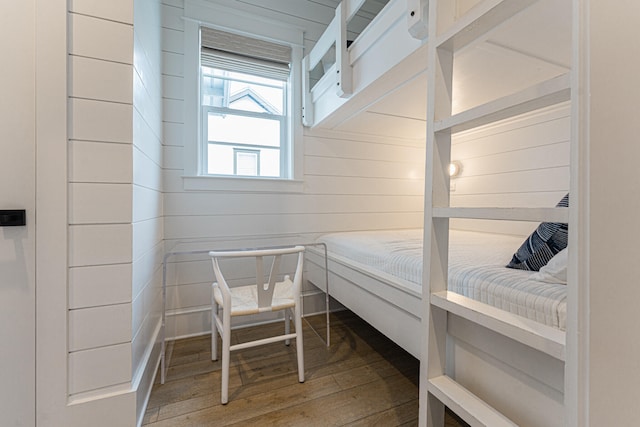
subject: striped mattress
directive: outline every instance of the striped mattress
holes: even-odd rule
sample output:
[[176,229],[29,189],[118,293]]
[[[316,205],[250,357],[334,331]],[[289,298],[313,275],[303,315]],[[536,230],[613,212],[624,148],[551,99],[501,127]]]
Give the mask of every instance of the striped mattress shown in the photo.
[[[473,299],[556,328],[564,330],[566,326],[566,285],[543,282],[530,279],[533,272],[504,268],[514,253],[522,243],[523,237],[468,231],[450,230],[449,277],[448,289]],[[422,279],[422,229],[417,229],[337,233],[325,235],[317,240],[326,244],[329,252],[352,261],[358,268],[365,268],[372,273],[381,272],[382,277],[392,276],[414,285],[420,290]]]

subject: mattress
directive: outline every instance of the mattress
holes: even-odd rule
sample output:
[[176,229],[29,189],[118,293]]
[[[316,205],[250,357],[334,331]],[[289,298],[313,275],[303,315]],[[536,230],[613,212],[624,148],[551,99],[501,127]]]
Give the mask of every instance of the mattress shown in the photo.
[[[566,326],[566,285],[531,280],[532,272],[505,268],[512,255],[522,243],[523,237],[468,231],[450,230],[449,275],[448,290],[544,324],[564,330]],[[359,268],[365,268],[371,273],[379,272],[381,277],[395,277],[420,289],[422,280],[422,245],[423,233],[421,229],[369,231],[326,234],[317,240],[326,244],[329,252],[353,263]]]

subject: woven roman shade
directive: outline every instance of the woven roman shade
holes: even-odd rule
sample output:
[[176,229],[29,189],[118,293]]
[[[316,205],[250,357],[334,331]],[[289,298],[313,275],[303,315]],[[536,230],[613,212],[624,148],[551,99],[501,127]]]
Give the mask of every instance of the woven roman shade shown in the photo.
[[266,41],[230,33],[201,26],[201,64],[205,66],[273,78],[280,80],[287,80],[290,72],[289,66],[291,59],[291,47]]

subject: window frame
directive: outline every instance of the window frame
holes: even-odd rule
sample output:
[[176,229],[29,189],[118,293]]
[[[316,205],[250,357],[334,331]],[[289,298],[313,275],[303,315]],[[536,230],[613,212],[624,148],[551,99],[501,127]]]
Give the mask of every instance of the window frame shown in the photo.
[[[303,191],[303,132],[301,116],[301,66],[303,46],[303,32],[300,28],[260,16],[256,16],[210,3],[206,4],[197,0],[185,0],[184,9],[184,67],[183,71],[184,83],[183,166],[183,189],[187,191],[241,191],[253,192],[258,191],[299,193]],[[284,178],[232,176],[228,175],[202,175],[202,114],[200,92],[201,81],[200,64],[200,25],[224,31],[289,45],[292,49],[291,71],[287,87],[288,96],[287,103],[289,122],[283,129],[287,134],[289,153],[283,167],[287,168]]]

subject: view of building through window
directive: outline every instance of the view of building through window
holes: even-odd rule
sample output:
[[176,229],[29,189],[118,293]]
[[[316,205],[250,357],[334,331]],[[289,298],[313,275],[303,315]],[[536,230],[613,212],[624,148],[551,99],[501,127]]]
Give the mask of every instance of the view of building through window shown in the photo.
[[202,97],[203,127],[205,170],[207,174],[216,175],[279,177],[283,175],[282,170],[286,148],[286,81],[202,66]]

